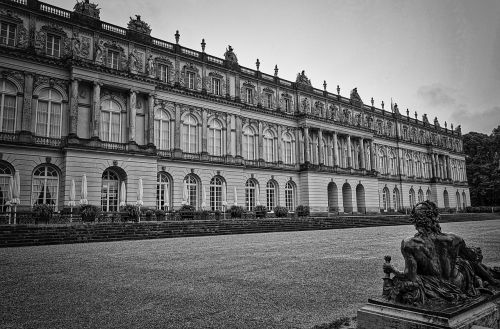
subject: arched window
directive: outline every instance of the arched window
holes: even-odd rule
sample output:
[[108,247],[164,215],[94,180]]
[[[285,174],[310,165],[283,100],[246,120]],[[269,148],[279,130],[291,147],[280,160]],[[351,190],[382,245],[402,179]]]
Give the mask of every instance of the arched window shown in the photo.
[[415,192],[412,187],[409,191],[409,201],[410,207],[414,207],[416,203],[415,194]]
[[270,130],[267,129],[264,133],[263,136],[264,156],[264,160],[267,162],[275,162],[276,160],[276,146],[274,133]]
[[157,192],[156,196],[157,206],[158,209],[168,210],[172,210],[172,180],[170,175],[164,172],[159,172],[157,175]]
[[310,136],[309,141],[309,161],[314,164],[317,164],[318,162],[318,145],[317,138],[315,138],[312,136]]
[[221,156],[222,154],[223,147],[222,128],[222,124],[217,120],[213,120],[211,125],[209,126],[208,133],[209,133],[208,138],[208,153],[217,156]]
[[407,171],[407,175],[409,176],[413,176],[414,175],[413,166],[413,162],[412,158],[408,153],[406,156]]
[[36,121],[35,134],[41,136],[53,138],[61,138],[62,105],[62,95],[54,89],[50,88],[45,88],[40,92],[36,112]]
[[424,200],[424,194],[422,190],[420,189],[419,188],[418,195],[418,202],[423,202]]
[[326,140],[323,137],[322,141],[323,145],[322,153],[323,151],[323,164],[327,166],[331,166],[331,157],[329,154],[329,146]]
[[246,181],[245,190],[245,199],[246,209],[249,211],[253,211],[254,208],[256,204],[257,192],[258,188],[258,184],[254,179],[250,179]]
[[243,157],[248,160],[255,160],[256,154],[256,136],[255,132],[252,127],[247,126],[243,131],[243,146],[242,144],[243,152]]
[[396,169],[396,157],[393,151],[391,150],[389,153],[389,172],[391,175],[395,175],[397,174]]
[[461,205],[460,194],[457,190],[456,195],[456,210],[460,210],[461,209]]
[[291,135],[288,133],[284,133],[283,138],[284,160],[286,164],[293,164],[296,162],[295,159],[295,142]]
[[462,197],[463,209],[465,209],[467,204],[466,201],[466,196],[465,192],[462,192]]
[[101,109],[101,139],[104,141],[116,142],[117,143],[122,142],[121,133],[121,107],[119,103],[113,100],[109,99],[102,102]]
[[449,208],[449,196],[447,190],[444,190],[443,194],[444,202],[444,206],[445,208]]
[[290,211],[294,211],[296,206],[296,188],[295,183],[291,182],[293,181],[288,181],[285,186],[285,204],[286,208]]
[[379,172],[383,174],[387,174],[388,172],[387,155],[385,151],[381,149],[379,152]]
[[198,140],[198,122],[196,118],[192,115],[187,115],[184,120],[182,124],[182,133],[183,147],[183,151],[187,153],[197,153],[198,149],[197,147],[199,143]]
[[269,211],[273,211],[277,204],[277,197],[278,193],[277,190],[277,184],[274,180],[269,180],[266,185],[266,202],[267,210]]
[[184,183],[186,186],[188,194],[187,204],[192,206],[196,208],[198,208],[198,202],[200,193],[199,180],[195,175],[191,174],[190,174],[185,177]]
[[103,211],[108,212],[113,212],[118,211],[119,202],[121,185],[121,181],[119,176],[117,172],[111,169],[106,169],[103,173],[102,177],[101,194],[101,206]]
[[432,195],[430,190],[428,189],[426,192],[426,200],[431,201]]
[[393,191],[393,206],[395,211],[396,211],[400,210],[401,206],[400,205],[400,193],[397,187],[395,187]]
[[10,165],[2,161],[0,163],[0,208],[3,212],[4,211],[6,210],[5,203],[10,202],[9,197],[10,181],[13,176],[14,172]]
[[337,144],[337,152],[339,159],[338,158],[338,163],[340,167],[345,167],[344,158],[343,149],[342,144],[340,139],[338,139]]
[[382,192],[382,208],[384,211],[388,211],[390,207],[390,193],[388,188],[386,187],[385,186]]
[[47,165],[43,165],[36,168],[33,173],[32,182],[32,204],[46,204],[52,206],[53,210],[57,210],[58,199],[59,189],[59,176],[58,172],[54,167]]
[[15,132],[16,105],[17,103],[17,89],[14,84],[11,83],[5,79],[0,79],[0,132],[12,133]]
[[155,144],[158,149],[163,150],[167,150],[171,149],[170,139],[170,117],[167,111],[163,109],[159,109],[155,110],[154,125]]
[[215,176],[211,179],[210,184],[210,207],[212,211],[218,210],[222,210],[223,209],[222,205],[222,201],[223,179],[219,176]]

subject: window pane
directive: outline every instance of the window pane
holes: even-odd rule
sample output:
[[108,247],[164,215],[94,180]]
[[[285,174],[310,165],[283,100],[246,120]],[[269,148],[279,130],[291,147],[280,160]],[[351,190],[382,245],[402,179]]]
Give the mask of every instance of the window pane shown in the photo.
[[116,113],[111,113],[111,141],[114,142],[121,142],[120,137],[120,114]]
[[42,136],[47,136],[47,132],[48,116],[49,115],[48,110],[48,102],[43,101],[39,101],[38,103],[37,112],[36,134]]
[[51,103],[50,114],[50,132],[49,136],[52,138],[59,138],[60,136],[61,111],[61,104],[55,103]]
[[15,122],[15,114],[16,96],[4,95],[4,105],[2,111],[3,118],[2,119],[2,132],[14,132],[15,130],[14,124]]

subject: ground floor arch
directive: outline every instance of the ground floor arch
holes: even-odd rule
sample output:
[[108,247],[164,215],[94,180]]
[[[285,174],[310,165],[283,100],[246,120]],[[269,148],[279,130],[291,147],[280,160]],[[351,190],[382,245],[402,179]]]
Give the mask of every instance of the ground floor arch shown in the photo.
[[357,212],[362,213],[366,213],[365,193],[365,190],[363,185],[362,184],[358,184],[356,188],[356,198],[357,208]]
[[353,211],[352,198],[352,191],[351,187],[349,183],[345,183],[342,188],[342,192],[343,204],[344,212],[349,213]]
[[338,196],[338,190],[337,186],[334,182],[330,182],[327,187],[328,199],[328,211],[330,211],[334,212],[339,211]]

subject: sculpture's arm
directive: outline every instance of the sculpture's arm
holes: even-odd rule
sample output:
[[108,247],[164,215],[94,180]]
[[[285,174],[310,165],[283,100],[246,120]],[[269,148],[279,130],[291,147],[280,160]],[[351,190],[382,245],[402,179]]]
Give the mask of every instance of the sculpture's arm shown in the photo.
[[403,240],[401,244],[401,251],[404,257],[405,261],[405,268],[404,273],[408,279],[412,281],[416,281],[417,277],[417,262],[412,252],[414,250],[409,246],[408,245],[409,241],[407,241]]

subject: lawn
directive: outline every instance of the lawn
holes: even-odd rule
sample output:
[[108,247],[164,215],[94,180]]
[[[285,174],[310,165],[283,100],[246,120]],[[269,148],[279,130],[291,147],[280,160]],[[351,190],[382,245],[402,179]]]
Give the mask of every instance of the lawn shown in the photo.
[[[354,229],[200,237],[12,248],[0,249],[0,315],[3,328],[308,328],[346,316],[352,317],[369,297],[379,295],[381,291],[383,255],[393,255],[393,262],[402,269],[403,263],[399,248],[401,239],[415,233],[411,225]],[[484,263],[500,266],[500,220],[493,221],[453,223],[442,224],[444,231],[461,234],[469,244],[483,247]]]

